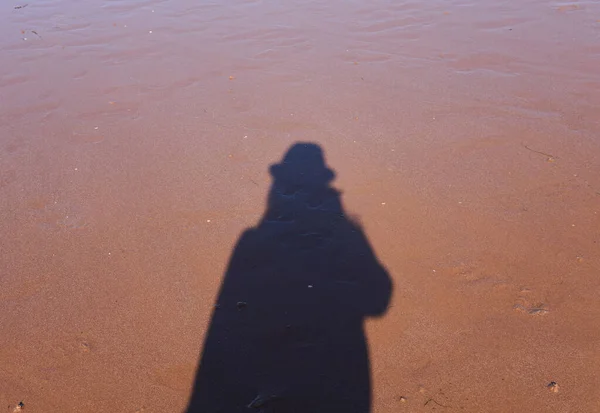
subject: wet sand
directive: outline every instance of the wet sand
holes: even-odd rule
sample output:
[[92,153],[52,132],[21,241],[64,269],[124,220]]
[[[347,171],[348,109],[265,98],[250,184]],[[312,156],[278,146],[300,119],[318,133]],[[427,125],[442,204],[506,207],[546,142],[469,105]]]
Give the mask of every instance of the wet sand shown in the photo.
[[184,412],[188,404],[223,277],[239,236],[262,219],[272,181],[269,171],[298,140],[321,146],[347,212],[357,222],[394,286],[385,315],[365,319],[364,330],[370,361],[371,412],[463,411],[468,412],[600,412],[600,305],[599,301],[600,149],[600,5],[596,2],[515,1],[345,2],[230,0],[215,2],[33,0],[0,5],[0,406],[7,411],[50,412]]

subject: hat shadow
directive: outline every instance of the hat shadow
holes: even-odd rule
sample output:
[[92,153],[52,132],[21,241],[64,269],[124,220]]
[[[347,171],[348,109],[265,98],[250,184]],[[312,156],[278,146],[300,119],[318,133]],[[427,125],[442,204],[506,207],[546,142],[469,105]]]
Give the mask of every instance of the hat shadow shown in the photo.
[[380,264],[360,226],[347,217],[342,205],[340,192],[331,186],[336,174],[327,167],[322,149],[314,143],[296,143],[290,147],[281,162],[270,167],[273,182],[269,192],[266,210],[258,224],[242,233],[233,252],[222,282],[205,340],[187,413],[239,413],[243,412],[312,413],[368,413],[371,407],[371,376],[367,337],[364,331],[365,318],[382,316],[386,312],[392,289],[392,282],[385,268]]

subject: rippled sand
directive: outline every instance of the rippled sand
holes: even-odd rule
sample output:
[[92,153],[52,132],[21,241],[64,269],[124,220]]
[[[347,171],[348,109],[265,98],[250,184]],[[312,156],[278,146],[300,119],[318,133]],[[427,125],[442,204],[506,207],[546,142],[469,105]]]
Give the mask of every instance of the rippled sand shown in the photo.
[[386,316],[366,322],[371,367],[372,412],[462,411],[467,412],[600,412],[600,304],[599,249],[600,207],[600,4],[596,1],[394,1],[146,0],[25,0],[0,4],[0,405],[12,412],[180,412],[186,409],[221,279],[239,234],[259,221],[271,182],[268,169],[298,140],[319,143],[336,175],[346,209],[359,219],[375,253],[393,280],[394,292]]

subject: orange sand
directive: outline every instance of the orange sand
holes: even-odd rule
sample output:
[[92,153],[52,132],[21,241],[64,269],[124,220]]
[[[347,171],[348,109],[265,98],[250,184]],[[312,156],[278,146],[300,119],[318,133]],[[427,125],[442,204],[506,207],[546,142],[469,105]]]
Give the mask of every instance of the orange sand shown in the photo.
[[367,391],[371,413],[447,411],[476,412],[600,412],[600,304],[599,249],[600,201],[600,90],[599,3],[541,1],[293,1],[227,0],[218,2],[113,0],[109,1],[43,0],[0,5],[0,406],[8,412],[186,412],[224,275],[240,234],[261,222],[272,181],[269,171],[298,140],[320,145],[349,220],[356,223],[393,287],[386,308],[363,314]]

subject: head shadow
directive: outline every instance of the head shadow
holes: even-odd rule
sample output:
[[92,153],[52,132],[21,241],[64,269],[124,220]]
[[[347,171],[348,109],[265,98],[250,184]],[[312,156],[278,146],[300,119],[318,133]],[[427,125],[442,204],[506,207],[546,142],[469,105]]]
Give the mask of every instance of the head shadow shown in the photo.
[[327,167],[322,149],[314,143],[296,143],[290,147],[281,162],[269,168],[273,178],[264,215],[256,226],[247,230],[240,236],[222,280],[213,315],[207,332],[187,413],[242,413],[263,412],[286,413],[369,413],[371,405],[371,380],[368,344],[363,325],[366,318],[382,316],[387,309],[392,289],[391,279],[376,257],[360,226],[347,217],[342,205],[340,192],[331,186],[336,173]]

